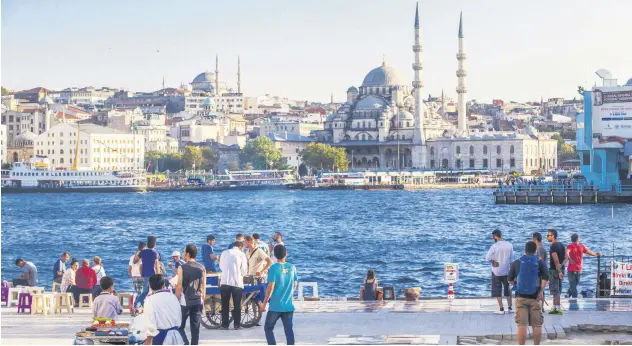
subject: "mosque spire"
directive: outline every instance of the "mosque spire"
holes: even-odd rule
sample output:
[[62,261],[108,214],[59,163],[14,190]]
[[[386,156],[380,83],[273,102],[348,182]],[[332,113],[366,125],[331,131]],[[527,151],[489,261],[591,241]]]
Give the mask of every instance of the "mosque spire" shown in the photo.
[[241,80],[240,63],[240,58],[238,54],[238,61],[237,78],[237,83],[238,93],[241,93]]
[[467,94],[466,79],[467,73],[465,63],[467,57],[465,52],[463,30],[462,11],[461,13],[459,23],[458,48],[457,58],[458,62],[458,69],[456,74],[458,78],[458,85],[456,90],[458,94],[458,106],[457,110],[458,118],[458,131],[463,135],[468,135],[467,122],[467,117],[466,100]]
[[386,65],[386,61],[385,56],[383,53],[383,57],[382,66],[385,67]]
[[426,163],[426,152],[424,130],[424,118],[422,94],[423,83],[421,77],[423,67],[422,65],[421,54],[422,48],[421,44],[418,7],[418,2],[415,11],[414,34],[414,43],[413,47],[414,57],[414,62],[412,65],[414,72],[414,82],[413,80],[415,111],[415,126],[412,139],[413,143],[413,167],[420,168],[425,168]]
[[215,94],[218,95],[219,95],[219,63],[218,54],[216,54],[216,59],[215,78]]

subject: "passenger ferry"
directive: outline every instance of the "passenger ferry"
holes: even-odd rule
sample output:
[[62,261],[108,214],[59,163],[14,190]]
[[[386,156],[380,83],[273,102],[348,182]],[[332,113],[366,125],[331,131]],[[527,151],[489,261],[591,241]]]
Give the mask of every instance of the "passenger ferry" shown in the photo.
[[227,171],[225,175],[220,175],[215,189],[226,190],[232,190],[273,189],[295,189],[302,188],[302,184],[297,181],[295,174],[288,170],[259,170],[237,171]]
[[146,174],[145,170],[60,170],[50,169],[46,158],[38,157],[25,162],[17,162],[12,164],[12,170],[1,170],[1,193],[59,192],[141,192],[146,190],[147,185]]

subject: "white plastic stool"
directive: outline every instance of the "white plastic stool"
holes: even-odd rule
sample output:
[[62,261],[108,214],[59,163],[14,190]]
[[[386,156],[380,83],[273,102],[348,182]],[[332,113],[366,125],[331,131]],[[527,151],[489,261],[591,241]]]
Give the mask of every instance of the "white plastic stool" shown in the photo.
[[53,314],[55,314],[55,301],[56,293],[45,293],[43,294],[45,302],[45,306],[47,306],[49,310],[48,313]]
[[303,299],[304,287],[312,287],[313,291],[313,297],[318,298],[318,286],[316,282],[299,282],[298,285],[298,299],[301,300]]
[[34,294],[32,300],[31,314],[37,314],[41,313],[42,314],[47,315],[50,309],[49,300],[47,300],[44,294]]
[[17,305],[18,300],[20,292],[21,293],[26,292],[27,287],[21,286],[17,286],[19,287],[10,287],[7,302],[7,307],[9,307],[13,305]]
[[52,287],[52,292],[54,293],[61,292],[61,283],[55,282],[53,282]]

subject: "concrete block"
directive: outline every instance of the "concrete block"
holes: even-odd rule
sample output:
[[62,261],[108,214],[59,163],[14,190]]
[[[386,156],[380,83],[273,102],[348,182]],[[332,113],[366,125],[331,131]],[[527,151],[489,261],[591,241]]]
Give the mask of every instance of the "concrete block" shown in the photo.
[[572,332],[578,332],[579,330],[578,326],[576,325],[570,325],[571,331]]

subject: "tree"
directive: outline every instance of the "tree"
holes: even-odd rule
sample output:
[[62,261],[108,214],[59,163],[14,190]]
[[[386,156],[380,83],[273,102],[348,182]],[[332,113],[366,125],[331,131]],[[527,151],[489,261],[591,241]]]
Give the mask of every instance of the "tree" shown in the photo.
[[1,87],[1,95],[3,96],[8,94],[8,91],[5,87]]
[[231,171],[237,171],[239,170],[239,166],[238,162],[234,161],[233,161],[228,165],[228,169]]
[[241,150],[239,155],[241,160],[244,164],[249,163],[256,169],[263,169],[278,168],[281,162],[282,156],[280,149],[278,149],[270,139],[266,137],[260,137],[248,142]]
[[184,152],[182,156],[183,160],[184,160],[185,168],[189,168],[198,169],[204,165],[202,152],[199,147],[191,146],[187,146],[184,148]]
[[202,167],[207,170],[217,170],[217,168],[219,160],[219,153],[214,149],[210,147],[206,147],[208,148],[203,148],[201,151],[203,159],[203,162]]
[[335,148],[326,144],[320,143],[311,143],[301,152],[302,162],[306,165],[319,170],[327,170],[346,171],[349,164],[345,150],[342,148]]
[[151,165],[150,172],[159,172],[168,170],[172,171],[176,171],[184,167],[184,163],[181,154],[177,152],[175,153],[165,153],[157,151],[146,151],[145,154],[145,167],[148,167],[151,161]]

